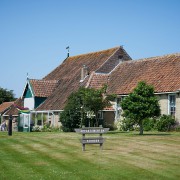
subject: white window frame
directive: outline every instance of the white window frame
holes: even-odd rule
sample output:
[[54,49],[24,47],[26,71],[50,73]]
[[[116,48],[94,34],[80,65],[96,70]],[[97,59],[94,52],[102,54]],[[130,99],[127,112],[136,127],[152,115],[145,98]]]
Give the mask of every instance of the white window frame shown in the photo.
[[[175,118],[176,110],[176,94],[169,94],[168,97],[168,115],[173,115]],[[174,104],[175,111],[174,109],[174,115],[170,113],[172,112],[171,109],[170,100],[172,95],[175,99],[175,104],[174,102],[175,106]]]

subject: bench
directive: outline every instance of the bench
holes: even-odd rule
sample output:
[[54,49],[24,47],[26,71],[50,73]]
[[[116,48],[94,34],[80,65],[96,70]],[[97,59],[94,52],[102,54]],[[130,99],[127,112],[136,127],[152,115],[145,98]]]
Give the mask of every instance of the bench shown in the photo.
[[[109,131],[109,128],[95,127],[84,127],[81,129],[76,129],[74,130],[78,133],[81,133],[82,135],[82,139],[80,141],[82,144],[82,150],[85,151],[85,145],[88,144],[100,144],[100,148],[102,151],[103,147],[103,144],[105,140],[102,136],[102,134],[107,133],[105,132]],[[86,134],[99,134],[99,136],[97,137],[85,137]]]

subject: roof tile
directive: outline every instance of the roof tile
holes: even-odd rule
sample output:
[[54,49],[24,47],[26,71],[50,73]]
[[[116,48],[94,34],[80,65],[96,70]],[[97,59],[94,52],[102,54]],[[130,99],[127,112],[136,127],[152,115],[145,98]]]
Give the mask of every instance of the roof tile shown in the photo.
[[54,90],[57,86],[58,85],[58,81],[54,80],[38,80],[32,79],[31,78],[30,83],[33,88],[34,94],[37,97],[47,97],[51,95]]
[[10,109],[10,106],[15,102],[2,102],[4,103],[0,104],[0,113],[4,113],[9,107]]
[[[82,68],[84,64],[89,70],[89,74],[90,74],[100,68],[104,62],[108,59],[117,51],[122,47],[117,47],[97,52],[90,53],[76,56],[69,57],[60,65],[54,70],[42,79],[45,80],[58,80],[59,82],[58,86],[54,91],[47,99],[47,100],[38,107],[37,110],[59,110],[64,108],[66,101],[68,97],[72,92],[77,91],[78,88],[84,84],[85,86],[85,82],[80,83],[81,73],[81,68]],[[85,80],[87,83],[90,76],[88,76]]]
[[149,84],[153,85],[155,89],[155,92],[172,92],[177,91],[180,87],[180,54],[170,54],[172,55],[167,55],[163,56],[144,59],[133,61],[131,61],[125,62],[119,65],[112,73],[109,80],[108,91],[110,93],[123,94],[127,94],[133,91],[139,81],[145,81]]
[[[4,114],[7,115],[18,115],[19,112],[15,106],[11,106],[11,108]],[[23,106],[23,99],[19,98],[13,103],[16,105],[24,107]]]

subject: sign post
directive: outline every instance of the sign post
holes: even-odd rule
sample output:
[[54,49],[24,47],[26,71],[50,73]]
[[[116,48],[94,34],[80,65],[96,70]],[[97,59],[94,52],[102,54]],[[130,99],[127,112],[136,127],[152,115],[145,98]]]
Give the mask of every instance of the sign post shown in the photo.
[[[105,139],[102,137],[102,133],[103,134],[109,131],[109,128],[95,127],[84,127],[81,129],[76,129],[74,130],[78,133],[81,133],[82,135],[82,139],[80,140],[82,144],[82,151],[85,151],[85,145],[88,144],[100,144],[100,148],[102,151],[103,147],[103,144]],[[85,137],[86,134],[99,134],[99,136],[97,137]]]

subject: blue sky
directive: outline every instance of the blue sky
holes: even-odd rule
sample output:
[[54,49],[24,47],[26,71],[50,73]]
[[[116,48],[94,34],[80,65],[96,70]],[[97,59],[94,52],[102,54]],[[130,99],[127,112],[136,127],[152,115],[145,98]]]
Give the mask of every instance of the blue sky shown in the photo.
[[66,47],[70,46],[70,56],[111,48],[122,45],[124,48],[133,59],[137,59],[162,55],[180,52],[180,0],[0,0],[0,87],[5,88],[9,90],[13,90],[16,97],[21,96],[26,80],[27,72],[30,78],[35,79],[41,79],[60,64],[66,58],[67,52]]

